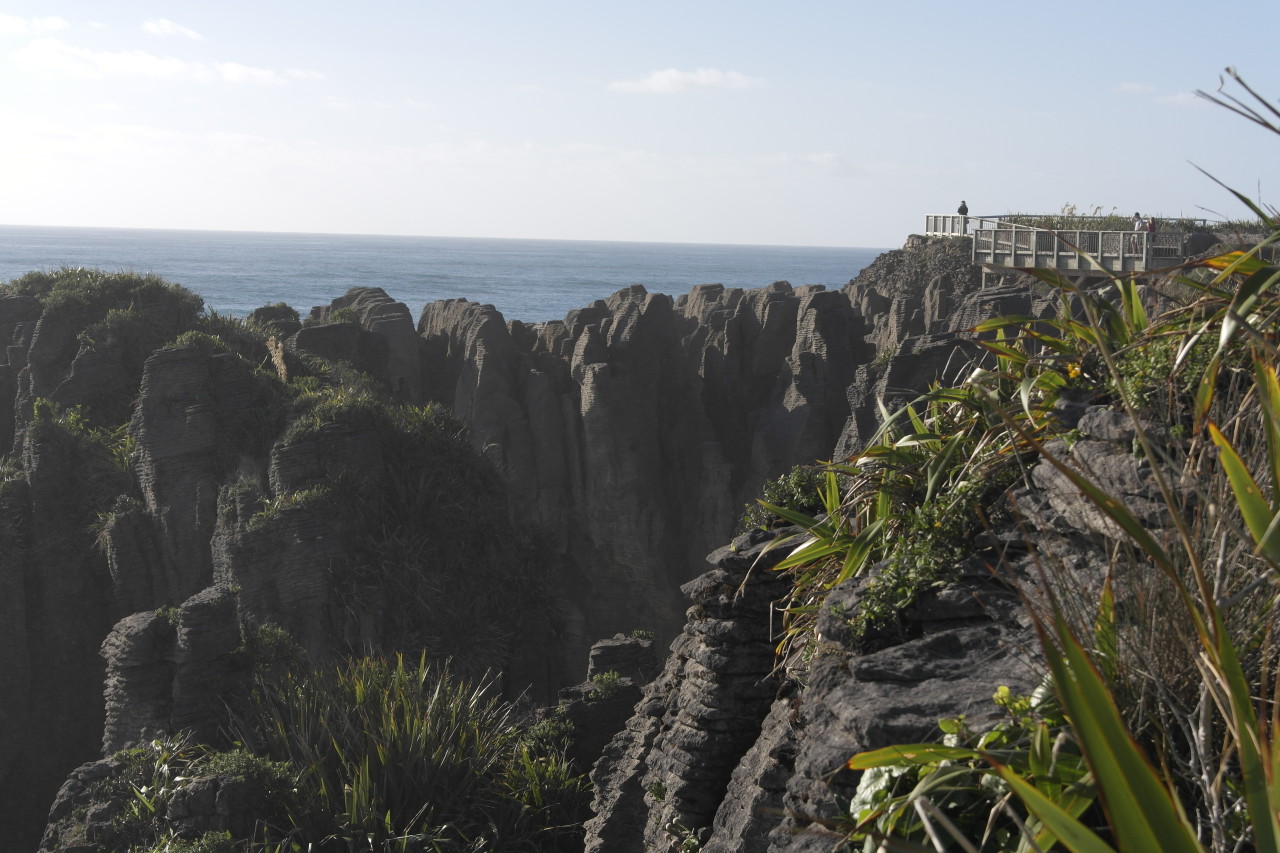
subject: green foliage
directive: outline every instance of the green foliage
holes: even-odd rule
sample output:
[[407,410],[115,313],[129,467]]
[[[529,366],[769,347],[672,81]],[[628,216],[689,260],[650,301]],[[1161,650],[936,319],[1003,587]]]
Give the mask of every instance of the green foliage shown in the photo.
[[941,588],[954,578],[954,573],[963,557],[972,551],[973,534],[978,521],[978,489],[970,484],[965,484],[956,490],[953,501],[946,504],[930,501],[912,509],[903,527],[901,539],[879,571],[869,578],[860,598],[858,611],[851,621],[855,635],[866,645],[873,645],[877,640],[890,638],[898,640],[904,639],[902,619],[904,612],[927,590]]
[[[918,401],[886,419],[876,439],[858,455],[825,470],[821,514],[812,515],[773,505],[765,508],[804,530],[802,534],[775,540],[770,547],[790,547],[790,554],[774,567],[792,575],[792,593],[786,609],[784,640],[779,648],[785,659],[806,659],[818,615],[827,591],[879,564],[881,577],[870,583],[865,612],[851,617],[864,649],[870,649],[889,635],[897,612],[924,592],[949,580],[959,544],[977,530],[983,509],[999,497],[1016,473],[1027,442],[1003,423],[991,395],[1016,382],[1008,366],[997,364],[994,369],[974,368],[967,383],[954,387],[936,386]],[[1053,428],[1049,415],[1052,396],[1043,392],[1027,398],[1027,410],[1019,417],[1034,424],[1036,431]]]
[[220,753],[196,742],[188,735],[157,738],[117,753],[118,769],[115,775],[91,783],[86,795],[107,813],[98,815],[101,826],[94,840],[106,849],[137,851],[186,851],[190,853],[217,853],[243,849],[244,839],[234,839],[226,832],[197,832],[169,811],[176,795],[192,781],[216,776],[220,785],[241,785],[246,802],[256,803],[261,820],[267,823],[278,822],[291,810],[301,806],[293,781],[292,768],[240,750]]
[[593,686],[586,696],[589,700],[603,700],[611,698],[616,695],[621,688],[621,676],[617,671],[612,670],[593,674],[590,679]]
[[571,849],[586,798],[584,785],[557,752],[542,752],[518,725],[514,707],[493,697],[490,683],[470,684],[453,679],[447,671],[427,665],[424,657],[416,666],[371,659],[355,660],[333,671],[303,678],[292,676],[259,681],[255,711],[237,726],[240,739],[297,769],[297,784],[312,806],[292,814],[293,837],[320,850],[365,849],[467,851],[519,849],[522,845],[548,850]]
[[26,428],[29,441],[58,447],[61,458],[74,461],[83,487],[75,493],[76,500],[90,518],[99,517],[120,495],[134,492],[132,465],[136,444],[125,423],[113,427],[97,425],[82,405],[65,409],[44,397],[33,400],[31,418]]
[[328,323],[353,323],[358,325],[361,322],[358,314],[352,307],[343,307],[331,312],[328,319]]
[[283,674],[300,668],[306,661],[305,652],[289,632],[277,624],[270,622],[258,625],[246,633],[244,645],[240,651],[252,662],[253,669],[258,675],[266,677]]
[[95,268],[63,267],[54,271],[34,271],[0,285],[0,289],[7,295],[34,296],[47,309],[63,309],[93,307],[102,302],[127,304],[136,300],[158,303],[173,302],[178,307],[189,310],[192,317],[203,308],[203,301],[195,294],[152,274],[140,275],[133,273],[108,273]]
[[[391,399],[365,376],[335,370],[319,381],[295,381],[292,424],[280,442],[284,448],[310,442],[322,451],[326,446],[360,443],[359,465],[350,463],[351,453],[325,462],[328,481],[334,484],[333,500],[313,508],[331,521],[343,555],[331,565],[336,599],[344,603],[350,633],[359,636],[357,648],[367,644],[386,653],[428,650],[451,660],[457,670],[477,679],[486,669],[502,666],[514,650],[513,640],[528,628],[545,630],[555,616],[547,591],[548,550],[530,529],[511,521],[504,482],[491,464],[475,453],[461,424],[440,406],[411,406]],[[328,369],[312,361],[313,370]]]
[[248,526],[249,531],[259,531],[267,528],[276,521],[285,513],[291,510],[306,507],[314,509],[317,505],[334,501],[334,489],[328,485],[317,485],[306,489],[282,493],[262,502],[260,510],[249,519]]
[[169,626],[175,629],[178,628],[180,621],[180,608],[175,606],[163,606],[156,609],[156,615],[166,622]]
[[[966,849],[1033,850],[1056,844],[1073,851],[1280,851],[1280,742],[1275,735],[1275,589],[1280,580],[1280,357],[1280,269],[1259,259],[1265,248],[1280,241],[1280,218],[1238,194],[1272,233],[1253,249],[1210,258],[1195,265],[1218,273],[1210,280],[1183,274],[1173,283],[1196,295],[1193,302],[1149,319],[1132,283],[1116,279],[1114,302],[1097,299],[1047,271],[1035,273],[1062,292],[1075,312],[1045,323],[1010,317],[984,324],[986,331],[1020,328],[1017,341],[1037,340],[1039,349],[996,342],[987,349],[1023,375],[992,400],[1006,426],[1078,489],[1082,498],[1111,522],[1120,540],[1108,580],[1087,624],[1057,595],[1034,616],[1064,724],[1053,741],[1079,750],[1069,775],[1055,778],[1044,745],[1056,724],[1033,734],[1028,750],[1011,756],[983,739],[959,752],[950,744],[900,746],[851,758],[853,770],[893,769],[881,783],[866,777],[852,837],[870,844],[904,835]],[[1129,511],[1122,496],[1110,494],[1034,435],[1036,400],[1085,376],[1126,411],[1165,505],[1164,530],[1151,530]],[[964,809],[943,809],[957,789],[949,778],[959,764],[993,782],[1005,812],[1016,801],[1020,817],[1009,824],[985,799],[975,813],[990,818],[966,822]],[[1211,98],[1280,135],[1280,112],[1227,71],[1254,101]],[[1096,790],[1102,814],[1085,815],[1086,781]],[[1143,420],[1155,418],[1180,441],[1164,443]],[[971,775],[957,787],[972,794]],[[915,784],[904,794],[901,777]]]
[[813,465],[797,465],[784,474],[763,484],[760,499],[746,506],[737,529],[743,531],[759,528],[767,529],[780,523],[782,519],[768,510],[767,506],[778,506],[813,515],[821,509],[821,490],[824,480],[821,467]]
[[304,326],[327,325],[341,323],[352,323],[360,326],[360,316],[354,308],[347,306],[329,312],[322,318],[314,314],[302,321]]
[[236,844],[229,831],[208,831],[194,839],[188,840],[183,838],[175,832],[172,832],[148,849],[145,853],[239,853],[243,846]]
[[861,842],[863,851],[876,851],[885,837],[922,844],[931,840],[930,823],[952,826],[964,839],[982,839],[987,850],[1015,850],[1026,837],[1045,850],[1053,843],[1053,832],[1024,809],[1018,809],[1000,769],[1033,783],[1041,792],[1063,804],[1072,815],[1079,816],[1094,808],[1096,793],[1089,770],[1050,691],[1044,690],[1033,696],[1015,696],[1005,686],[998,689],[992,699],[1009,713],[1006,719],[983,734],[970,729],[963,717],[939,721],[942,742],[892,746],[851,757],[848,768],[864,771],[857,793],[845,807],[844,828],[849,842]]
[[254,365],[262,365],[268,361],[269,355],[266,345],[266,336],[264,332],[243,318],[220,314],[210,309],[197,320],[196,329],[220,341],[225,350],[234,353]]
[[230,351],[225,342],[218,337],[202,330],[194,329],[183,333],[174,338],[165,348],[170,349],[184,347],[192,347],[206,355],[216,355],[226,353]]
[[653,640],[655,636],[654,630],[648,629],[634,629],[629,633],[632,638],[647,640]]
[[[23,295],[39,299],[43,309],[42,324],[74,324],[80,333],[74,338],[68,337],[61,353],[48,354],[68,363],[80,352],[87,350],[112,351],[118,355],[126,376],[134,382],[141,374],[143,362],[156,348],[194,326],[202,312],[203,302],[198,295],[153,275],[126,273],[108,273],[95,269],[65,267],[53,272],[33,272],[0,286],[0,294]],[[87,408],[96,425],[107,427],[123,423],[130,415],[131,395],[112,382],[102,386],[84,390],[92,404]]]
[[555,706],[543,718],[527,728],[524,734],[524,740],[533,751],[540,754],[563,753],[574,739],[574,727],[572,722],[566,715],[563,706]]

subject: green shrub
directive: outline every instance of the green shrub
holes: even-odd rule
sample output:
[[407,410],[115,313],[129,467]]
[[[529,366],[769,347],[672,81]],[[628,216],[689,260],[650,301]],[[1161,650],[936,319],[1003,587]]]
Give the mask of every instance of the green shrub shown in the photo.
[[587,698],[593,700],[602,700],[609,699],[616,695],[621,688],[621,676],[617,671],[612,670],[593,674],[590,680],[593,686],[587,694]]
[[[416,666],[373,659],[354,660],[332,671],[305,677],[288,676],[259,682],[254,713],[237,725],[237,735],[272,758],[296,767],[298,788],[314,806],[293,815],[294,837],[320,850],[349,850],[356,844],[380,850],[395,839],[414,839],[410,849],[467,850],[502,850],[541,845],[535,849],[569,849],[579,833],[585,782],[571,773],[560,753],[541,751],[518,723],[514,707],[493,697],[490,683],[470,684],[453,679],[446,670],[427,665],[424,657]],[[468,846],[483,836],[486,846]]]
[[[1020,329],[1017,338],[987,342],[995,368],[969,375],[986,389],[990,411],[1019,441],[970,447],[961,459],[1022,446],[1073,484],[1083,502],[1113,525],[1109,576],[1096,598],[1050,560],[1042,560],[1042,581],[1056,593],[1031,611],[1064,726],[1031,720],[1013,744],[981,738],[976,744],[903,744],[851,757],[846,766],[868,773],[852,814],[850,841],[915,849],[898,839],[908,836],[942,849],[1048,850],[1056,844],[1073,851],[1279,850],[1280,743],[1275,732],[1276,579],[1280,577],[1280,376],[1277,369],[1280,268],[1263,259],[1269,246],[1280,242],[1280,217],[1236,193],[1271,232],[1258,247],[1196,261],[1211,277],[1178,276],[1170,293],[1192,293],[1191,302],[1150,319],[1133,280],[1115,278],[1110,300],[1046,270],[1035,275],[1063,293],[1064,314],[1043,321],[1003,318],[980,325],[979,331]],[[1164,501],[1159,523],[1144,523],[1115,495],[1044,442],[1054,425],[1043,420],[1043,403],[1086,374],[1135,427],[1135,448]],[[1253,101],[1225,94],[1211,99],[1280,136],[1280,112],[1227,70]],[[827,542],[832,527],[814,528]],[[991,733],[1005,739],[1012,728]]]
[[572,721],[567,718],[563,706],[556,706],[550,710],[546,716],[527,728],[524,734],[524,739],[536,752],[541,754],[562,753],[574,739],[574,727]]
[[341,323],[352,323],[360,326],[360,316],[354,308],[347,306],[328,312],[322,319],[314,313],[302,321],[304,326],[327,325]]
[[[33,272],[0,286],[0,294],[29,295],[40,301],[43,309],[42,323],[61,321],[76,323],[80,331],[55,357],[68,363],[82,350],[112,347],[119,353],[127,384],[137,382],[145,360],[156,348],[196,325],[204,306],[200,296],[151,274],[108,273],[95,269],[65,267],[53,272]],[[115,426],[129,419],[132,396],[128,389],[112,383],[83,390],[92,403],[89,410],[98,426]]]
[[557,615],[547,592],[548,549],[532,529],[512,521],[507,502],[507,489],[495,467],[473,450],[462,425],[441,406],[411,406],[391,399],[367,378],[342,374],[338,385],[295,385],[293,423],[280,442],[284,447],[312,441],[322,448],[330,436],[355,436],[374,452],[358,469],[330,470],[334,499],[317,510],[333,520],[333,534],[341,543],[342,556],[331,563],[335,598],[343,603],[350,629],[382,652],[415,654],[423,648],[452,661],[456,671],[473,678],[505,664],[513,652],[515,639],[528,630],[544,630]]
[[281,675],[301,668],[306,662],[305,651],[287,630],[274,623],[265,623],[255,627],[246,633],[244,645],[240,651],[251,661],[255,673],[264,676]]
[[239,853],[244,849],[242,845],[236,843],[228,831],[208,831],[193,839],[185,839],[175,833],[157,841],[146,853]]
[[797,465],[784,474],[764,483],[759,500],[746,506],[737,528],[743,532],[759,528],[767,529],[785,521],[768,510],[765,504],[787,508],[813,515],[822,510],[821,493],[823,482],[823,473],[820,466],[814,465]]

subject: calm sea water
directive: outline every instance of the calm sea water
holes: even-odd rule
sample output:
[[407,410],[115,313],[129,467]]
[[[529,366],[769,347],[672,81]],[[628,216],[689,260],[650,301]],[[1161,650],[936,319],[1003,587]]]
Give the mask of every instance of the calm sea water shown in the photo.
[[0,281],[7,281],[32,270],[53,270],[65,265],[156,274],[199,293],[209,307],[226,314],[243,315],[262,305],[284,301],[305,315],[312,306],[327,304],[353,286],[377,286],[408,306],[415,319],[427,302],[459,297],[496,306],[506,318],[532,322],[556,319],[637,282],[650,291],[678,295],[703,282],[748,288],[781,281],[842,287],[884,249],[830,248],[310,234],[0,226]]

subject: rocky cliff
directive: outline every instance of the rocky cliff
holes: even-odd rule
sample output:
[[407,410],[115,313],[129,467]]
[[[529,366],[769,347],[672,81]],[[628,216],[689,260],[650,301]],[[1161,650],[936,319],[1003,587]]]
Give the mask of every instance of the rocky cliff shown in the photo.
[[[503,669],[509,689],[555,690],[596,638],[639,628],[654,629],[660,647],[679,637],[674,658],[643,700],[645,722],[627,724],[631,745],[606,752],[642,776],[599,768],[602,795],[620,778],[619,818],[701,837],[727,820],[743,838],[758,834],[759,803],[776,802],[800,746],[784,732],[796,719],[766,680],[771,646],[760,627],[773,591],[766,580],[746,603],[729,594],[742,560],[722,552],[716,575],[684,589],[699,603],[685,630],[682,587],[703,572],[703,556],[730,538],[737,518],[768,477],[860,445],[876,427],[877,399],[917,393],[942,370],[967,358],[969,326],[994,312],[1033,313],[1038,307],[1025,287],[980,289],[964,242],[913,238],[903,250],[885,254],[841,291],[776,284],[751,292],[706,284],[676,299],[632,287],[550,324],[508,323],[490,307],[456,300],[427,305],[414,329],[408,310],[374,288],[356,289],[300,322],[288,309],[264,310],[248,328],[200,314],[198,300],[151,281],[145,305],[110,282],[82,281],[97,301],[57,297],[58,285],[34,279],[0,300],[0,331],[10,342],[0,377],[13,447],[4,489],[3,627],[10,642],[0,668],[6,719],[0,752],[5,791],[27,805],[8,833],[30,825],[61,779],[79,762],[160,731],[208,726],[208,687],[236,679],[237,660],[262,626],[281,625],[316,659],[351,647],[422,648]],[[468,461],[448,421],[400,405],[428,400],[448,405],[485,461]],[[766,788],[750,788],[747,754],[767,763]],[[602,805],[598,837],[621,838],[609,806]],[[730,784],[738,785],[737,818],[717,816]],[[706,688],[716,699],[700,710],[684,707]],[[695,766],[704,776],[686,779],[678,768]]]
[[994,313],[1032,313],[1039,309],[1026,285],[982,289],[965,241],[913,237],[903,249],[885,253],[840,291],[782,283],[747,291],[710,284],[675,298],[632,287],[570,314],[564,321],[532,325],[506,321],[491,307],[454,299],[425,306],[417,327],[423,343],[425,397],[446,404],[469,427],[474,445],[503,471],[519,505],[527,509],[581,574],[575,597],[584,623],[574,626],[576,660],[595,638],[638,628],[654,629],[663,645],[679,632],[684,608],[678,587],[699,573],[704,556],[729,539],[745,505],[755,501],[762,483],[798,465],[843,454],[865,442],[879,423],[878,398],[892,402],[917,394],[950,366],[957,371],[972,354],[967,329]]
[[[230,321],[201,311],[200,298],[154,278],[76,270],[28,275],[0,293],[0,334],[7,335],[6,363],[0,365],[4,438],[12,444],[0,486],[0,833],[17,849],[34,849],[54,792],[75,766],[109,751],[167,732],[190,730],[212,738],[223,712],[223,702],[250,669],[263,630],[285,632],[317,663],[354,650],[415,652],[426,647],[468,671],[502,672],[506,687],[547,697],[570,679],[561,669],[555,627],[561,623],[549,551],[527,525],[514,523],[498,473],[469,449],[463,427],[440,409],[408,406],[420,365],[409,311],[375,290],[323,310],[310,325],[295,324],[287,343],[267,339],[280,326]],[[358,309],[363,319],[327,323],[327,310]]]

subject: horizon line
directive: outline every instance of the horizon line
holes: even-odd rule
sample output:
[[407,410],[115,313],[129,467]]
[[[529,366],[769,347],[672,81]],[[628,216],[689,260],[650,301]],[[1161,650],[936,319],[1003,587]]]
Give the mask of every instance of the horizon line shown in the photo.
[[780,248],[891,251],[893,247],[813,244],[762,243],[662,240],[632,240],[595,238],[509,237],[426,234],[391,234],[370,232],[316,231],[300,231],[253,229],[120,226],[88,225],[56,225],[21,223],[0,223],[0,228],[16,228],[76,230],[158,231],[165,232],[347,237],[381,237],[407,239],[438,239],[483,241],[496,240],[535,242],[586,243],[620,243],[650,245],[713,246],[754,248]]

